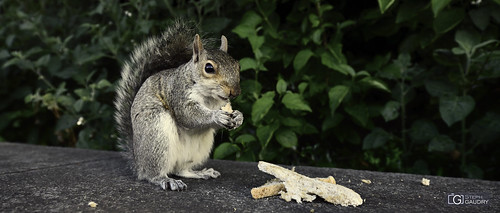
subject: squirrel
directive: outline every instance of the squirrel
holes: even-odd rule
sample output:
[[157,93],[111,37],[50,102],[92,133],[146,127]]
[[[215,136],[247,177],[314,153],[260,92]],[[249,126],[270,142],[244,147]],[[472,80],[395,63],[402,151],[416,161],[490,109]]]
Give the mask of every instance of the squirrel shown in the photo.
[[216,131],[222,128],[233,130],[243,123],[243,114],[237,110],[225,111],[221,109],[224,105],[229,104],[229,100],[240,94],[240,64],[227,53],[228,45],[226,37],[222,35],[220,48],[203,48],[210,42],[199,37],[191,23],[177,20],[159,36],[153,37],[140,44],[132,53],[129,60],[124,63],[116,90],[117,94],[114,104],[116,109],[114,117],[117,125],[119,146],[124,150],[124,156],[130,160],[132,169],[140,180],[146,180],[164,189],[177,190],[185,190],[188,186],[181,180],[173,179],[169,175],[190,178],[199,178],[206,179],[219,177],[220,173],[213,169],[194,170],[208,159],[212,148]]

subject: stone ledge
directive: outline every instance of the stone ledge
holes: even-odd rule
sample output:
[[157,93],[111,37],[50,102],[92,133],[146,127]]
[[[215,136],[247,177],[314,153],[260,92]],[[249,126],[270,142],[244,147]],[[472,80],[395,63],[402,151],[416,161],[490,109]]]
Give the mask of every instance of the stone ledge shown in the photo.
[[[221,172],[221,177],[209,180],[183,179],[189,190],[180,192],[165,191],[144,181],[137,181],[127,168],[125,162],[117,152],[39,146],[0,142],[0,212],[88,212],[92,211],[105,212],[312,212],[335,212],[340,211],[361,212],[494,212],[500,209],[499,198],[500,182],[469,179],[353,170],[343,169],[300,166],[296,167],[297,172],[312,177],[334,176],[338,184],[348,187],[359,193],[365,201],[363,205],[356,207],[348,207],[336,206],[317,198],[314,202],[298,204],[294,202],[287,202],[277,197],[255,200],[250,195],[251,188],[261,185],[273,177],[257,170],[257,163],[214,160],[209,160],[206,165]],[[481,195],[488,200],[488,204],[471,205],[448,205],[448,196],[453,193],[457,195]],[[424,186],[420,183],[423,177],[430,179],[430,186]],[[99,205],[95,209],[87,206],[92,201]],[[363,183],[360,179],[370,179],[372,184]]]

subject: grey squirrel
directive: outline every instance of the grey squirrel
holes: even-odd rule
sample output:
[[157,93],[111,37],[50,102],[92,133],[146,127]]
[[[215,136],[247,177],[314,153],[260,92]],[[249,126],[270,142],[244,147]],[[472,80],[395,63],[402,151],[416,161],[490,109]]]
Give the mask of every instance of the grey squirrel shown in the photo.
[[195,168],[203,164],[208,158],[212,148],[216,130],[221,128],[234,129],[240,126],[243,121],[243,114],[237,110],[230,112],[220,109],[232,99],[240,94],[239,63],[227,53],[228,45],[227,38],[222,35],[220,49],[205,49],[204,44],[190,23],[177,21],[161,35],[148,39],[136,48],[131,55],[130,59],[124,64],[116,91],[117,95],[115,102],[115,118],[119,135],[118,142],[125,151],[125,155],[131,163],[132,168],[140,180],[146,180],[164,189],[179,190],[184,190],[188,187],[183,181],[174,179],[168,175],[173,175],[189,178],[217,178],[221,174],[212,168],[196,171]]

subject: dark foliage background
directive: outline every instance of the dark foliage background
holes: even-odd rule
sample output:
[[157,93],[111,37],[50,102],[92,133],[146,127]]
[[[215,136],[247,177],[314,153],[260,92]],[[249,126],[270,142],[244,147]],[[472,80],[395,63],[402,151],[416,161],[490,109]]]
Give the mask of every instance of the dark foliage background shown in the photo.
[[158,34],[175,18],[181,17],[194,20],[207,35],[217,37],[224,33],[229,39],[231,54],[241,62],[241,83],[243,94],[234,101],[233,107],[242,111],[246,117],[245,124],[234,132],[223,131],[217,135],[213,158],[252,161],[263,160],[280,163],[376,170],[499,180],[500,101],[500,49],[500,0],[435,0],[321,1],[317,0],[237,1],[216,0],[184,1],[167,0],[161,1],[24,1],[2,0],[0,4],[0,96],[0,141],[18,141],[35,144],[116,150],[116,134],[112,117],[114,90],[122,64],[135,45],[152,35]]

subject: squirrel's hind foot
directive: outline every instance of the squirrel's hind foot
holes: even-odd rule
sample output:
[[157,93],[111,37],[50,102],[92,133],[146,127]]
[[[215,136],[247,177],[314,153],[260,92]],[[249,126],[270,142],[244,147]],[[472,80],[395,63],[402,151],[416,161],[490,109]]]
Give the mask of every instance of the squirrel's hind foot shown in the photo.
[[169,189],[173,191],[182,191],[187,189],[187,185],[182,181],[167,177],[157,177],[150,180],[149,181],[154,184],[159,185],[162,189],[166,190]]

